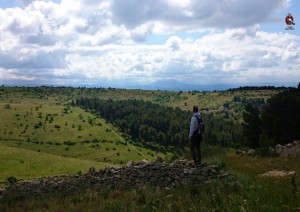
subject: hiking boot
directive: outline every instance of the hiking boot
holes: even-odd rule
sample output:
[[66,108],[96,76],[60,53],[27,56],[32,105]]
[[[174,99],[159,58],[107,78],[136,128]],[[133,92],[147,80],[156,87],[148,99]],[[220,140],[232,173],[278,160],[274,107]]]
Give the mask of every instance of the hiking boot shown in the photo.
[[207,166],[207,163],[203,162],[197,162],[199,163],[195,164],[195,167],[203,167]]
[[198,167],[201,165],[201,161],[195,161],[194,164],[197,168]]

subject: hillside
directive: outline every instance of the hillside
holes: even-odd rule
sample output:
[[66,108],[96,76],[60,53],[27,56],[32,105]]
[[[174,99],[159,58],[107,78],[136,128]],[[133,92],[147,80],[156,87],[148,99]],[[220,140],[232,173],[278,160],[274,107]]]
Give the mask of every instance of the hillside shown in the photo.
[[0,107],[4,108],[5,113],[1,113],[0,118],[7,121],[2,123],[1,132],[1,144],[52,154],[64,156],[104,162],[109,161],[113,161],[119,163],[123,160],[125,161],[132,160],[139,160],[143,158],[139,154],[132,145],[128,144],[116,131],[103,120],[95,117],[79,108],[65,107],[61,105],[51,105],[46,102],[32,101],[28,103],[20,101],[18,102],[9,104],[5,103],[0,103]]
[[[63,158],[74,158],[96,162],[100,162],[118,164],[123,164],[129,161],[139,161],[143,159],[153,160],[158,155],[170,158],[174,154],[167,152],[163,153],[148,149],[140,145],[136,146],[137,142],[132,142],[126,133],[120,131],[118,125],[112,126],[112,124],[88,110],[84,110],[78,107],[72,106],[72,102],[79,98],[95,98],[105,100],[125,100],[132,99],[148,101],[166,107],[178,108],[184,111],[190,111],[192,106],[196,104],[199,105],[202,112],[208,114],[213,114],[217,123],[224,117],[230,121],[240,122],[243,109],[245,102],[263,98],[266,99],[280,91],[277,90],[254,90],[248,91],[240,90],[205,92],[195,91],[183,92],[135,90],[120,89],[55,87],[6,87],[2,86],[0,89],[0,108],[4,111],[0,115],[0,120],[6,120],[0,123],[0,145],[8,146],[20,149],[25,149],[50,155],[63,156]],[[231,129],[227,129],[229,125],[223,127],[212,123],[207,119],[210,131],[205,135],[211,138],[228,139],[231,135]],[[224,128],[223,135],[218,132],[220,128]],[[181,126],[186,129],[189,126]],[[185,136],[185,130],[181,136]],[[14,166],[10,168],[14,171]],[[114,122],[119,123],[118,119]]]
[[[48,87],[0,87],[0,108],[2,108],[0,127],[0,187],[6,187],[8,181],[25,179],[15,184],[16,188],[25,184],[25,197],[27,193],[26,179],[39,178],[27,181],[29,186],[37,186],[35,192],[39,195],[39,186],[51,184],[56,193],[57,184],[64,188],[63,182],[70,178],[73,183],[80,179],[92,187],[82,187],[88,189],[70,196],[25,199],[8,202],[0,202],[0,210],[6,211],[27,209],[33,211],[47,210],[51,211],[74,210],[84,210],[88,208],[92,210],[117,211],[126,209],[130,211],[151,211],[155,210],[170,211],[185,211],[188,204],[190,211],[212,210],[237,211],[292,211],[299,210],[299,174],[299,156],[260,156],[266,154],[262,148],[252,155],[245,154],[250,151],[244,144],[241,129],[242,115],[245,110],[245,106],[249,103],[259,110],[263,109],[268,98],[282,91],[277,89],[247,90],[240,89],[224,91],[203,92],[198,91],[180,92],[92,88]],[[179,176],[200,178],[202,176],[190,174],[199,171],[190,161],[189,150],[185,142],[192,108],[195,104],[199,105],[207,126],[202,145],[203,161],[202,168],[213,167],[220,173],[230,173],[234,181],[222,180],[218,177],[211,179],[212,170],[207,173],[202,173],[208,181],[200,185],[188,185],[177,188],[167,185],[156,187],[161,182],[172,182],[178,180]],[[127,190],[122,190],[124,181],[120,180],[120,175],[128,177],[128,183],[134,187]],[[150,167],[157,155],[162,156],[167,162]],[[173,180],[164,173],[173,168],[178,171]],[[185,164],[179,171],[175,164],[185,162],[191,165],[188,170]],[[145,186],[141,179],[150,177],[150,187]],[[94,166],[96,171],[86,173],[90,166]],[[123,171],[132,168],[134,173],[128,174]],[[241,148],[243,151],[237,151],[230,147]],[[133,181],[142,186],[137,189]],[[109,187],[116,184],[119,190]],[[140,163],[126,163],[129,161],[139,161]],[[93,189],[96,181],[99,189]],[[273,173],[284,173],[281,177]],[[149,173],[144,172],[143,169],[149,169]],[[1,188],[1,193],[6,192]]]
[[[31,153],[44,153],[49,156],[61,156],[60,161],[61,164],[67,164],[71,158],[75,158],[86,161],[90,164],[97,164],[97,162],[118,164],[122,164],[131,161],[139,161],[143,159],[153,160],[160,153],[149,150],[142,147],[135,147],[123,138],[121,134],[111,125],[104,120],[93,115],[77,107],[66,106],[66,99],[65,95],[55,94],[51,96],[41,96],[34,93],[28,92],[24,89],[16,90],[8,87],[8,91],[2,91],[0,97],[0,107],[3,112],[0,115],[0,120],[5,120],[0,123],[0,142],[3,154],[10,155],[10,157],[3,158],[0,168],[5,167],[6,172],[1,172],[0,181],[12,176],[17,177],[33,177],[37,175],[38,169],[35,174],[30,167],[34,166],[34,160],[29,160],[22,176],[16,171],[19,166],[12,166],[7,164],[14,163],[15,159],[9,152],[5,146],[13,147],[19,149],[18,154],[27,159]],[[59,168],[52,173],[46,171],[45,173],[52,174],[61,174],[82,171],[82,166],[79,166],[74,163],[70,163],[71,167],[67,169]],[[48,157],[44,159],[38,159],[42,162],[48,161]],[[42,174],[44,171],[42,167],[38,165]],[[24,149],[29,150],[29,152],[23,151]]]

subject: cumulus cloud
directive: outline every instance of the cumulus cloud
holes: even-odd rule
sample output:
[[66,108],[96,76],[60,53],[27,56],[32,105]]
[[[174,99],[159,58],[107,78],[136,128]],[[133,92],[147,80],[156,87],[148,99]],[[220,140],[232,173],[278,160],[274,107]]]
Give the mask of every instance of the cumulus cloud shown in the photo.
[[246,0],[218,0],[214,1],[206,0],[200,2],[196,0],[186,0],[181,2],[176,0],[154,0],[150,1],[146,0],[130,0],[126,1],[120,0],[112,0],[111,9],[114,23],[118,24],[122,24],[129,28],[134,28],[145,23],[151,22],[155,24],[161,24],[166,25],[166,28],[171,28],[167,25],[172,25],[173,30],[192,30],[196,28],[212,28],[216,27],[221,28],[227,28],[246,27],[255,24],[270,21],[272,18],[272,13],[277,10],[287,7],[289,2],[288,0],[282,0],[266,1],[254,0],[250,1]]
[[[289,81],[299,79],[300,58],[298,53],[300,49],[299,36],[283,33],[270,33],[262,31],[259,23],[267,22],[274,18],[274,10],[287,7],[288,0],[261,1],[231,0],[204,1],[188,0],[127,0],[101,0],[62,0],[60,4],[50,1],[24,1],[25,8],[16,8],[0,9],[0,81],[12,80],[67,83],[74,82],[99,82],[105,80],[133,81],[147,83],[162,79],[173,79],[188,83],[202,83],[261,82],[274,81],[279,82],[283,79]],[[208,29],[213,29],[201,37],[195,38],[182,38],[176,32],[188,31],[195,32]],[[155,45],[149,45],[145,43],[149,34],[170,36],[165,41]]]

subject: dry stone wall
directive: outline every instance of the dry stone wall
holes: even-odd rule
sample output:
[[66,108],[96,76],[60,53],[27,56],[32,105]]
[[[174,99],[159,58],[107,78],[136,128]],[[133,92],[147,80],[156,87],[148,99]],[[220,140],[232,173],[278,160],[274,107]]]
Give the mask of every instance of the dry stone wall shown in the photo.
[[9,199],[22,198],[37,196],[41,197],[53,195],[61,195],[72,194],[83,191],[87,189],[94,189],[98,190],[105,189],[128,189],[147,186],[172,187],[205,182],[209,180],[218,179],[224,179],[233,180],[232,176],[225,173],[216,166],[204,164],[196,166],[190,161],[184,160],[177,160],[171,163],[167,163],[158,159],[155,161],[143,161],[138,163],[130,162],[125,166],[121,167],[107,167],[98,171],[91,167],[88,173],[81,175],[58,176],[54,177],[39,178],[26,181],[18,182],[9,186],[5,189],[0,190],[0,200],[5,200]]

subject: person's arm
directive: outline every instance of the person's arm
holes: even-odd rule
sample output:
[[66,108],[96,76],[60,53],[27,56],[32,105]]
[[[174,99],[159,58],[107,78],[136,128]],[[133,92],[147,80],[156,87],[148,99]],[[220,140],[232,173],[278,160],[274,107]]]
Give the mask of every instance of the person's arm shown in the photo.
[[189,134],[189,138],[191,138],[196,127],[196,117],[193,116],[191,119],[190,130]]

